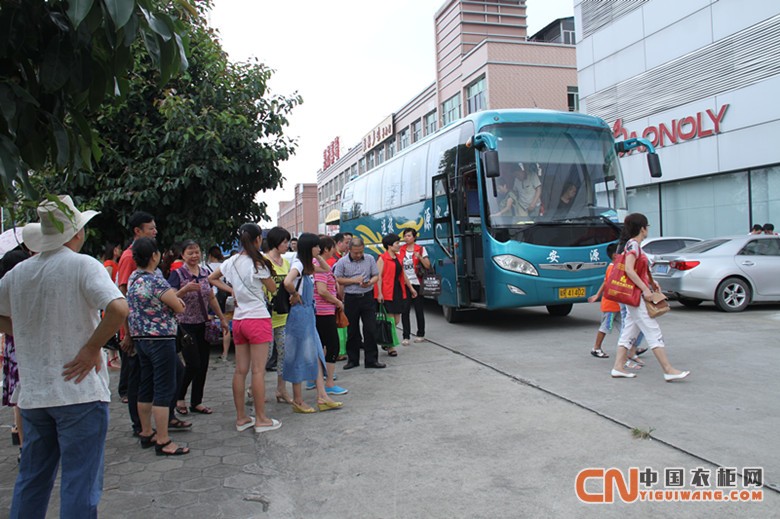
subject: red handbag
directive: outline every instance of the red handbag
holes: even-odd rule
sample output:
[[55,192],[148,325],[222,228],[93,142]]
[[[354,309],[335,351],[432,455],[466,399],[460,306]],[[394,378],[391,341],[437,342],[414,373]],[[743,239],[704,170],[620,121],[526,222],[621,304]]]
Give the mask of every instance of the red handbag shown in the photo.
[[[603,297],[616,302],[636,307],[640,305],[642,292],[626,274],[625,269],[625,253],[617,255],[611,271],[605,281],[604,293]],[[643,253],[637,260],[635,264],[635,271],[639,273],[647,266],[647,260]]]

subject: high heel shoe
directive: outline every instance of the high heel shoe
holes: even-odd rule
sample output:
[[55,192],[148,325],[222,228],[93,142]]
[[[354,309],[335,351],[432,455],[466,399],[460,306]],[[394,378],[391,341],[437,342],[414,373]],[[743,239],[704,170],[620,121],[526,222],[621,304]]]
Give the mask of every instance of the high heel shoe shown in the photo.
[[664,377],[665,381],[670,382],[675,380],[679,380],[685,378],[689,375],[690,375],[690,371],[682,371],[681,373],[677,374],[664,374]]
[[293,402],[289,395],[283,395],[279,393],[276,394],[276,399],[277,403],[282,403],[293,404]]
[[306,407],[300,406],[294,402],[292,402],[291,405],[294,413],[307,414],[314,413],[315,409],[311,407]]
[[343,407],[343,403],[335,401],[330,401],[328,402],[318,402],[318,409],[322,412],[330,410],[337,409]]

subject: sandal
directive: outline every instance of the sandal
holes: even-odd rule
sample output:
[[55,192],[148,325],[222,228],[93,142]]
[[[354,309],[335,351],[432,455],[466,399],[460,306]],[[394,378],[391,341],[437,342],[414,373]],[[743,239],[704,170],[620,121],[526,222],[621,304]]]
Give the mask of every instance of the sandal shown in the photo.
[[156,430],[153,430],[152,435],[146,436],[139,434],[138,436],[140,440],[140,444],[142,448],[146,449],[157,445],[155,439],[156,434]]
[[188,415],[189,413],[188,409],[187,409],[186,405],[177,405],[175,409],[176,412],[181,415]]
[[179,419],[173,419],[169,421],[168,428],[170,432],[190,430],[192,427],[192,423],[183,421]]
[[396,357],[398,356],[398,352],[394,349],[389,349],[387,352],[389,357]]
[[158,456],[173,456],[184,455],[190,453],[189,448],[183,447],[179,447],[173,452],[169,452],[162,450],[173,442],[170,440],[163,444],[159,444],[155,446],[155,451]]
[[645,364],[641,359],[639,359],[637,355],[633,356],[634,357],[629,356],[627,357],[628,361],[632,361],[641,367],[642,366],[646,365]]
[[638,370],[640,369],[644,366],[631,360],[627,360],[624,365],[624,368],[629,369]]
[[636,352],[636,356],[639,356],[645,353],[648,349],[649,348],[637,348]]
[[592,356],[600,358],[609,358],[609,355],[604,352],[603,351],[603,350],[599,348],[600,349],[594,349],[590,352]]
[[204,414],[208,415],[213,413],[212,409],[208,408],[209,407],[204,406],[200,408],[191,406],[190,408],[189,408],[191,412],[195,413]]

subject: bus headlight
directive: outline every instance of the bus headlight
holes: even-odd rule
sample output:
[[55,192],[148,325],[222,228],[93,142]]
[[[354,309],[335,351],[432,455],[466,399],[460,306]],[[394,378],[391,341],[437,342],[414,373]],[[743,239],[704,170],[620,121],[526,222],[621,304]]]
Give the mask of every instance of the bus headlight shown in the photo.
[[506,270],[523,274],[535,276],[538,276],[538,272],[532,264],[525,260],[513,255],[499,255],[493,257],[493,259],[499,267]]

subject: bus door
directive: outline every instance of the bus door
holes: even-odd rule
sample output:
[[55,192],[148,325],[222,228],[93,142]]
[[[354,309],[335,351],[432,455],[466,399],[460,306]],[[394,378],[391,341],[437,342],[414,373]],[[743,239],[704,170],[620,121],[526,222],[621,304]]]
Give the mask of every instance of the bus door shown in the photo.
[[461,282],[464,298],[463,303],[472,304],[485,303],[484,284],[484,265],[483,240],[478,189],[478,182],[476,160],[473,148],[469,148],[464,145],[460,145],[458,151],[458,162],[455,181],[457,196],[453,201],[453,210],[455,218],[455,242],[459,244],[459,253],[462,257]]
[[459,283],[459,256],[456,252],[456,244],[453,231],[454,230],[451,194],[448,175],[440,174],[432,177],[433,240],[443,253],[436,260],[434,266],[435,271],[442,276],[442,282],[441,293],[438,299],[439,303],[446,307],[460,307],[461,301]]

